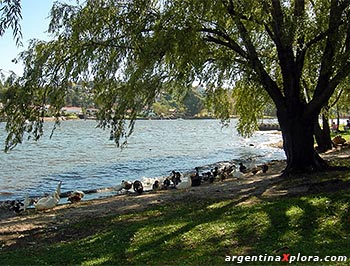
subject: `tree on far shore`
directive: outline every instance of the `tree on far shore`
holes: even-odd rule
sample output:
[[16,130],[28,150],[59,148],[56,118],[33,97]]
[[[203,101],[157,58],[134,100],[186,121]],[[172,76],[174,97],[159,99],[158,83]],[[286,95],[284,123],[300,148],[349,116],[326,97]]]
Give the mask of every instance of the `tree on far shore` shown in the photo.
[[[28,50],[19,55],[25,66],[24,74],[8,91],[8,99],[4,107],[9,135],[5,148],[10,148],[20,142],[25,131],[40,137],[41,122],[40,118],[41,107],[49,101],[58,111],[62,106],[68,84],[82,79],[94,81],[93,95],[95,101],[100,107],[99,120],[102,127],[111,126],[114,130],[117,143],[122,144],[132,132],[135,118],[144,106],[151,106],[158,94],[168,88],[177,88],[181,94],[185,94],[184,88],[190,88],[194,81],[199,82],[204,87],[217,115],[224,119],[229,117],[232,106],[231,96],[235,97],[235,108],[240,114],[239,130],[244,135],[249,135],[256,127],[258,115],[267,101],[272,100],[277,110],[277,116],[282,130],[283,144],[287,159],[286,174],[327,169],[327,165],[314,150],[314,125],[322,109],[327,103],[337,86],[341,85],[350,72],[350,0],[322,0],[318,1],[296,0],[285,1],[279,0],[245,1],[231,0],[213,1],[191,0],[154,1],[148,0],[88,0],[81,5],[55,4],[52,10],[49,32],[56,37],[51,42],[33,41]],[[32,127],[23,126],[27,120],[33,121]],[[227,88],[234,88],[234,93],[230,92]]]

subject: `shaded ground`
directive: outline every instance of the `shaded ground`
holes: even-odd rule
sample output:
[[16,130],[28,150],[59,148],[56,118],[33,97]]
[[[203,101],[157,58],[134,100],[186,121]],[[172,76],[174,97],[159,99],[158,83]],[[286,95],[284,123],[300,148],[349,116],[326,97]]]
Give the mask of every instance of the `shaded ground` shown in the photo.
[[[44,212],[36,212],[33,208],[21,215],[16,215],[6,210],[0,210],[0,249],[16,248],[20,246],[42,245],[41,239],[45,239],[45,243],[52,243],[65,241],[72,237],[81,237],[90,234],[87,230],[77,230],[71,226],[77,221],[110,215],[139,211],[154,206],[170,202],[183,201],[203,200],[213,198],[219,199],[234,198],[241,204],[249,204],[252,196],[259,198],[271,198],[315,193],[332,190],[349,189],[350,185],[346,173],[342,171],[327,173],[322,173],[315,178],[305,175],[291,179],[279,177],[285,166],[285,161],[274,161],[269,164],[269,170],[266,174],[260,173],[254,175],[250,173],[239,179],[229,179],[211,184],[204,184],[198,187],[192,187],[189,191],[169,190],[150,192],[139,195],[132,194],[115,196],[107,198],[85,201],[75,204],[68,204],[60,205],[51,210]],[[327,159],[338,164],[342,160],[350,160],[350,149],[345,149],[322,155]],[[98,230],[94,228],[90,230]]]

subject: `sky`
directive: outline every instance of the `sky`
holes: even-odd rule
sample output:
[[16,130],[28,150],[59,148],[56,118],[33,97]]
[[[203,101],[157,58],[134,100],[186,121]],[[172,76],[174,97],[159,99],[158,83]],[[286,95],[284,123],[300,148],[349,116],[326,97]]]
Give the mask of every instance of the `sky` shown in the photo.
[[21,75],[23,72],[23,66],[20,62],[16,64],[11,61],[21,52],[25,50],[29,43],[29,40],[32,39],[49,40],[51,38],[47,32],[48,26],[50,21],[49,16],[51,8],[56,0],[22,0],[22,19],[21,23],[23,39],[22,38],[23,47],[17,47],[15,41],[13,37],[11,28],[7,30],[5,34],[0,37],[0,67],[6,76],[10,70],[14,71],[17,75]]

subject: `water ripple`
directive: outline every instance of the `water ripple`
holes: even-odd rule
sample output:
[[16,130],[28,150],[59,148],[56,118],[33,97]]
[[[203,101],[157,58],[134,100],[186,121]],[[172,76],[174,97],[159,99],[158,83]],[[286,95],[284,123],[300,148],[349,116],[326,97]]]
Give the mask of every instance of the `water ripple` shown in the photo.
[[[194,166],[209,165],[219,161],[248,161],[252,163],[259,163],[273,159],[284,159],[284,154],[281,150],[269,147],[263,143],[276,142],[282,138],[279,134],[264,132],[258,132],[252,138],[246,139],[239,137],[234,128],[235,121],[227,128],[222,128],[218,120],[153,120],[151,121],[137,121],[134,134],[130,138],[128,147],[122,151],[112,142],[108,140],[109,132],[99,129],[95,129],[95,121],[65,121],[55,133],[53,139],[48,138],[53,123],[46,123],[44,137],[39,142],[27,141],[9,153],[0,153],[0,200],[11,199],[22,197],[27,193],[34,195],[50,193],[55,189],[58,181],[62,180],[62,192],[77,189],[85,190],[113,186],[120,183],[122,179],[135,180],[144,177],[151,177],[169,175],[172,170],[185,171],[193,170]],[[4,124],[0,124],[0,142],[4,143],[5,135]]]

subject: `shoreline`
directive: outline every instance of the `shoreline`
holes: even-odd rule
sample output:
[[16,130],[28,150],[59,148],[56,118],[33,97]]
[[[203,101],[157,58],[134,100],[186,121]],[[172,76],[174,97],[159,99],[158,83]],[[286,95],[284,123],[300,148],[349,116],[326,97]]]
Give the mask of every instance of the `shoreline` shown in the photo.
[[[89,199],[85,199],[84,201],[88,201],[97,199],[101,199],[110,197],[126,195],[126,194],[131,195],[137,195],[137,193],[132,191],[132,189],[129,191],[118,191],[114,189],[119,185],[114,186],[87,189],[82,191],[87,195],[97,194],[95,195],[97,196]],[[230,166],[235,165],[235,160],[228,161],[220,161],[210,164],[198,166],[200,173],[207,172],[216,167],[222,169],[226,166]],[[15,199],[8,199],[0,200],[0,210],[5,209],[7,205],[14,201],[23,201],[23,198],[17,198]],[[143,182],[142,178],[138,179],[132,180],[125,180],[131,182],[138,180],[142,182],[144,187],[144,192],[152,192],[152,184]],[[73,191],[65,191],[60,194],[61,201],[57,206],[67,203],[62,203],[62,199],[67,199],[68,197]],[[169,175],[163,175],[165,176],[151,177],[146,177],[144,178],[152,181],[159,180],[163,181],[166,178],[171,176]],[[45,193],[45,195],[29,195],[29,198],[33,200],[43,197],[50,193]],[[186,179],[195,171],[189,171],[181,173],[183,179],[184,178]],[[272,160],[267,162],[267,164],[273,163],[273,162],[278,160]],[[11,192],[7,194],[12,195]],[[172,190],[173,188],[169,189]]]
[[[7,210],[0,209],[0,242],[4,248],[19,245],[28,245],[27,241],[31,241],[33,232],[39,232],[46,228],[63,228],[80,221],[113,215],[119,215],[141,211],[151,208],[156,208],[165,204],[171,204],[178,201],[184,201],[237,200],[237,205],[249,205],[262,200],[271,200],[286,197],[300,196],[327,191],[331,192],[346,189],[350,190],[350,181],[340,182],[343,172],[333,172],[317,175],[317,178],[308,179],[306,174],[291,179],[286,177],[281,178],[281,172],[286,166],[286,160],[276,160],[268,162],[269,168],[268,173],[246,174],[240,178],[230,178],[210,184],[208,183],[185,190],[172,189],[145,192],[140,195],[129,193],[91,200],[83,200],[77,203],[67,203],[59,205],[46,211],[37,211],[33,208],[28,209],[25,213],[16,214]],[[339,162],[343,159],[350,163],[350,148],[339,150],[333,150],[322,155],[326,160]],[[329,186],[330,181],[334,186]]]
[[[88,199],[83,199],[80,203],[86,202],[90,204],[96,201],[102,200],[106,200],[126,196],[138,197],[141,196],[131,190],[116,191],[114,186],[112,187],[103,187],[95,189],[84,190],[83,192],[89,195],[94,194],[98,196]],[[271,168],[264,176],[275,175],[279,176],[284,168],[286,164],[286,160],[271,160],[265,163]],[[340,150],[338,149],[334,149],[320,155],[326,160],[330,160],[335,157],[345,158],[350,156],[350,146]],[[229,161],[221,161],[211,164],[198,167],[201,172],[206,171],[217,166],[219,169],[223,169],[226,166],[230,166],[234,165],[234,159]],[[173,188],[166,190],[152,190],[151,186],[152,184],[144,185],[145,191],[140,195],[152,194],[161,192],[165,192],[179,191]],[[0,218],[2,217],[4,212],[10,212],[7,207],[9,203],[13,202],[13,200],[2,200],[0,203]],[[66,191],[61,193],[61,199],[59,204],[55,208],[62,206],[73,205],[66,201],[62,201],[68,197],[72,191]],[[201,187],[214,186],[221,181],[216,180],[213,184],[206,182],[197,187],[191,187],[191,189],[195,188],[196,189]],[[159,177],[154,177],[146,178],[150,180],[163,179],[170,176],[163,176]],[[256,177],[250,172],[245,174],[244,174],[243,178]],[[186,178],[193,172],[189,171],[189,172],[182,173],[182,177]],[[281,148],[278,143],[272,143],[272,147]],[[233,182],[233,180],[237,181],[241,178],[233,178],[231,177],[227,179]],[[43,196],[37,196],[30,195],[30,199],[36,199]],[[34,207],[32,205],[28,208],[34,210]],[[345,156],[340,155],[343,151]],[[20,201],[24,199],[16,199]]]
[[[45,211],[36,211],[32,204],[28,209],[29,215],[43,215],[62,210],[70,211],[74,209],[80,215],[85,212],[84,208],[93,208],[94,205],[98,205],[111,203],[118,205],[126,206],[130,204],[134,206],[136,201],[139,208],[143,209],[151,205],[171,201],[175,198],[182,198],[189,195],[201,198],[221,197],[226,198],[232,191],[236,190],[235,186],[238,184],[241,185],[248,184],[256,180],[263,180],[268,183],[280,175],[285,166],[285,160],[273,160],[268,162],[269,168],[268,172],[264,174],[260,172],[254,175],[250,172],[245,174],[240,178],[230,177],[223,180],[217,180],[212,183],[205,182],[198,186],[191,187],[187,190],[171,188],[170,189],[150,190],[144,191],[141,195],[131,190],[98,198],[88,199],[83,198],[79,203],[71,203],[62,197],[59,204],[53,208]],[[6,204],[0,204],[0,228],[1,226],[1,220],[11,219],[16,217],[21,220],[25,218],[28,214],[22,213],[17,214],[5,208]],[[113,191],[113,187],[99,190],[102,193],[108,191]],[[223,161],[215,164],[223,164],[228,163],[228,161]],[[102,210],[90,210],[89,212],[99,212]],[[187,177],[191,173],[189,172],[182,175]],[[107,214],[106,210],[103,210],[103,214]],[[111,206],[104,207],[110,210]],[[1,239],[1,228],[0,230],[0,241]]]
[[[87,189],[82,191],[88,195],[95,194],[98,196],[83,200],[88,201],[96,200],[118,196],[129,195],[137,195],[137,193],[132,191],[132,189],[129,191],[116,191],[115,189],[117,185],[115,186],[103,187]],[[235,165],[236,160],[220,161],[210,164],[199,166],[197,167],[200,169],[200,173],[209,171],[217,166],[220,169],[222,169],[226,166],[230,166]],[[324,159],[328,160],[332,158],[337,154],[345,152],[345,156],[339,156],[342,158],[346,157],[350,157],[350,147],[348,145],[342,149],[335,149],[330,150],[325,153],[320,154]],[[22,201],[25,199],[18,198],[16,199],[10,199],[0,200],[0,211],[5,209],[4,207],[8,205],[10,202],[17,201]],[[266,162],[267,165],[285,165],[287,160],[280,160],[274,159]],[[163,180],[171,175],[164,175],[166,176],[150,177],[146,177],[146,179],[153,180]],[[66,199],[74,191],[65,191],[60,194],[61,199]],[[152,189],[152,184],[144,184],[144,192],[154,192]],[[281,142],[267,144],[272,147],[283,149]],[[195,171],[189,171],[182,173],[182,178],[186,178]],[[46,195],[29,195],[29,199],[37,199]],[[61,200],[58,205],[63,205],[69,203],[64,203],[63,204]],[[126,180],[132,182],[134,181],[128,180]],[[281,173],[283,169],[279,172]]]
[[[261,254],[267,253],[272,254],[295,253],[300,251],[300,244],[305,242],[308,246],[315,247],[320,256],[332,255],[329,250],[339,253],[339,247],[346,245],[348,217],[347,205],[350,188],[350,177],[344,182],[340,181],[348,171],[331,171],[323,175],[280,177],[280,171],[286,166],[284,161],[271,162],[269,172],[250,175],[237,179],[230,178],[222,181],[191,188],[187,190],[163,190],[135,195],[128,194],[106,198],[61,205],[46,211],[36,211],[32,209],[18,215],[0,216],[0,248],[8,265],[26,264],[89,264],[126,264],[141,265],[145,264],[163,265],[169,262],[169,243],[172,249],[186,250],[186,254],[174,253],[177,257],[176,266],[185,260],[188,265],[196,264],[188,254],[203,255],[202,250],[209,250],[200,264],[204,264],[215,255],[211,263],[223,265],[223,259],[228,253],[232,255],[254,255],[255,247],[259,248]],[[350,166],[350,154],[349,149],[323,155],[337,163]],[[322,242],[320,247],[310,238],[320,227],[328,230],[319,235]],[[295,230],[307,236],[294,242]],[[328,240],[325,244],[322,239],[329,240],[330,235],[335,242],[330,248]],[[338,223],[329,223],[335,219]],[[181,243],[186,240],[186,247]],[[305,221],[306,215],[311,218]],[[161,259],[156,258],[160,254]]]
[[[137,194],[133,192],[127,191],[120,192],[115,190],[115,186],[110,186],[106,187],[93,188],[82,191],[86,194],[100,194],[101,192],[101,196],[89,199],[87,200],[92,200],[124,195],[127,194]],[[199,166],[198,167],[202,173],[204,171],[208,171],[216,167],[222,168],[228,165],[234,165],[235,160],[224,161],[220,161],[210,164]],[[350,151],[350,147],[348,146],[341,149],[335,149],[330,150],[325,153],[319,154],[326,159],[333,156],[336,153],[340,153],[344,151]],[[268,143],[267,145],[274,148],[283,149],[283,145],[282,141],[274,143]],[[5,199],[0,201],[0,210],[3,209],[3,205],[9,203],[14,199]],[[265,163],[270,165],[276,163],[285,163],[285,160],[277,160],[273,159]],[[68,197],[72,191],[65,191],[61,193],[60,198],[64,199]],[[158,179],[163,179],[171,175],[164,176],[152,177],[147,177],[147,179],[155,180]],[[43,195],[29,195],[30,199],[35,199],[45,196]],[[183,178],[189,176],[193,171],[183,172],[182,174]],[[150,183],[145,191],[149,192],[152,191],[151,185]],[[15,199],[18,201],[24,200],[20,198]],[[107,194],[109,195],[103,196],[102,194]],[[7,194],[12,195],[11,192]],[[114,192],[114,194],[111,193]]]

